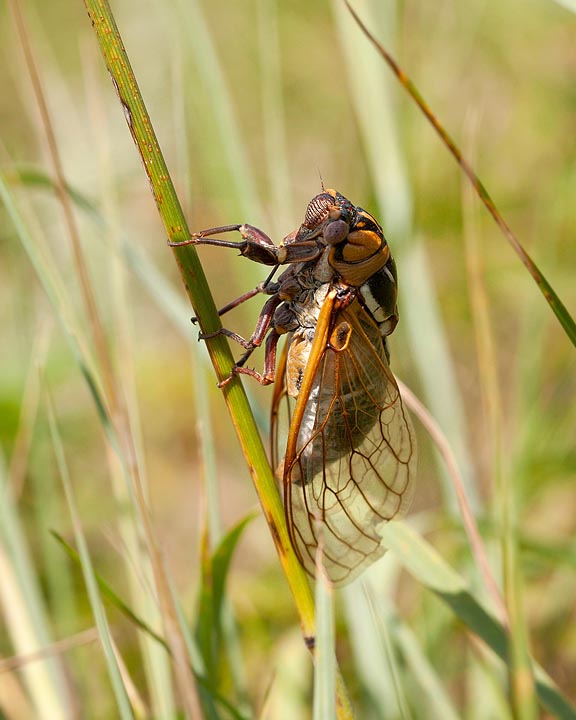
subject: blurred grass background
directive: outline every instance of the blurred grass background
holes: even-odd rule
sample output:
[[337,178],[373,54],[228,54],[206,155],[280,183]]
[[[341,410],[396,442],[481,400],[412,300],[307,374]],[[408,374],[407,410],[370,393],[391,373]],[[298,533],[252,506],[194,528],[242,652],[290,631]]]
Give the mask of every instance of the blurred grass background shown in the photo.
[[[502,572],[498,540],[503,476],[511,488],[523,610],[532,654],[574,702],[576,698],[575,551],[575,358],[573,348],[528,276],[485,212],[463,196],[461,175],[449,155],[338,5],[329,3],[120,2],[112,7],[191,229],[246,221],[279,239],[301,222],[306,204],[323,182],[380,217],[400,270],[402,319],[391,343],[393,369],[430,406],[453,446],[499,582]],[[256,497],[212,373],[208,371],[150,193],[82,5],[55,0],[23,7],[67,176],[99,309],[128,402],[150,501],[154,528],[186,617],[197,618],[203,535],[209,506],[213,540],[256,507]],[[138,531],[126,536],[126,524],[135,523],[129,496],[117,486],[103,437],[103,424],[54,312],[5,210],[1,210],[0,261],[0,429],[4,504],[0,570],[3,589],[0,655],[7,660],[0,675],[0,711],[10,718],[39,716],[30,673],[47,664],[30,661],[26,654],[64,638],[69,644],[44,679],[53,703],[51,716],[115,717],[118,711],[101,649],[89,631],[95,624],[81,572],[48,533],[52,528],[74,543],[47,399],[51,399],[81,522],[95,570],[134,608],[150,590],[146,573],[138,569]],[[377,34],[390,46],[445,125],[469,154],[503,214],[573,315],[576,307],[575,184],[575,16],[554,2],[413,2],[355,4]],[[337,651],[360,717],[509,717],[503,672],[435,597],[402,572],[393,555],[376,567],[365,611],[382,631],[375,648],[355,624],[360,595],[346,592],[337,610]],[[309,716],[312,671],[266,525],[260,516],[243,533],[227,578],[226,601],[236,621],[224,644],[231,659],[219,687],[246,717],[296,718]],[[86,324],[62,214],[49,181],[54,178],[41,124],[12,19],[5,5],[1,8],[1,167],[37,247],[48,247],[60,275],[67,306],[81,336]],[[483,596],[451,488],[424,433],[420,432],[420,469],[412,520],[444,557]],[[133,625],[107,605],[114,641],[135,687],[130,700],[141,716],[169,716],[175,705],[164,659],[140,645]],[[202,257],[218,306],[256,284],[266,272],[229,252],[204,249]],[[227,316],[225,324],[248,336],[260,307],[256,299]],[[486,298],[495,357],[492,361],[472,292],[480,259],[480,295]],[[265,434],[272,391],[245,382]],[[42,618],[33,633],[13,610],[19,605]],[[28,583],[9,569],[27,565],[18,553],[29,553]],[[495,377],[500,417],[495,422],[489,377]],[[209,495],[217,487],[217,513]]]

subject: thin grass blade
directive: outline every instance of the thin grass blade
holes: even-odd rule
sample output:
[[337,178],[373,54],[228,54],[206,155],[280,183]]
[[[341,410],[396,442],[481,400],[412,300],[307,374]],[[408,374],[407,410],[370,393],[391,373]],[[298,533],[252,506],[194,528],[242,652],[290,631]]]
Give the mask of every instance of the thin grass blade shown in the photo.
[[471,183],[482,202],[530,274],[557,318],[571,342],[576,346],[576,323],[550,284],[520,243],[500,213],[484,185],[451,137],[437,119],[411,80],[400,67],[392,56],[370,31],[357,14],[347,0],[344,0],[349,11],[364,34],[384,59],[400,82],[431,124],[459,165],[464,173]]
[[[343,3],[336,0],[334,6],[340,40],[344,49],[351,93],[385,230],[399,264],[401,275],[399,303],[402,327],[407,330],[412,357],[421,378],[427,403],[449,439],[458,460],[467,494],[474,512],[480,505],[473,467],[468,448],[469,444],[463,400],[460,393],[445,327],[432,275],[429,254],[423,239],[415,235],[412,214],[413,200],[403,153],[395,93],[381,63],[359,30],[352,25]],[[365,10],[372,9],[371,16],[392,35],[397,20],[393,6],[364,2]],[[457,501],[444,465],[439,463],[446,506],[453,512],[457,513]]]

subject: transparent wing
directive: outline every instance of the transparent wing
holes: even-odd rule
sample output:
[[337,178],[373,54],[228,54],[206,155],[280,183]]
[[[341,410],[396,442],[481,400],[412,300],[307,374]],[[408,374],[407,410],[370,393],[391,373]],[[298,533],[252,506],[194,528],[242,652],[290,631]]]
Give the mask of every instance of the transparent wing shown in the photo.
[[294,451],[284,461],[284,497],[287,520],[293,544],[305,570],[314,575],[316,550],[321,540],[324,564],[331,580],[338,586],[349,582],[384,553],[378,531],[379,526],[406,511],[412,494],[416,460],[415,438],[409,418],[403,407],[398,388],[388,365],[382,338],[375,324],[357,302],[340,313],[332,327],[330,340],[318,360],[303,416],[296,427],[290,426],[290,433],[298,433]]

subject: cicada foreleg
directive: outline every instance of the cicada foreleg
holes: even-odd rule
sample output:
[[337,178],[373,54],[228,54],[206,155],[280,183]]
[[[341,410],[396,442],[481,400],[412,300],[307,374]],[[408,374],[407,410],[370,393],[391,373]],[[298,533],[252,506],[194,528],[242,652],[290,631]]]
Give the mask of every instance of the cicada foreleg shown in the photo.
[[[258,228],[247,224],[238,224],[217,227],[208,229],[192,234],[188,240],[177,242],[169,242],[170,247],[179,247],[189,245],[208,245],[238,249],[241,255],[253,261],[270,266],[294,263],[313,260],[318,258],[322,249],[314,239],[295,243],[291,235],[280,245],[276,246],[267,234]],[[223,240],[211,236],[234,231],[240,232],[242,240],[238,242]]]
[[[281,263],[278,258],[280,248],[274,245],[273,241],[261,230],[248,224],[238,224],[217,227],[208,229],[192,234],[189,240],[178,242],[170,242],[169,246],[176,247],[190,245],[210,245],[238,249],[242,255],[256,262],[266,265],[276,265]],[[243,240],[237,242],[211,237],[218,234],[239,231]]]

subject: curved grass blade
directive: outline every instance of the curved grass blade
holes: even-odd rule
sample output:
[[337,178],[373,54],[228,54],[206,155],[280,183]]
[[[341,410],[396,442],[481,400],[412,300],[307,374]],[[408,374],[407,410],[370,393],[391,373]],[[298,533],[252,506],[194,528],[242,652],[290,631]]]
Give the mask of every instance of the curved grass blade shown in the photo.
[[554,290],[529,255],[524,249],[498,210],[484,185],[454,141],[437,119],[414,84],[386,49],[369,30],[347,0],[344,1],[349,11],[362,31],[389,66],[394,74],[413,100],[436,131],[467,177],[484,205],[534,280],[574,346],[576,346],[576,323]]
[[474,556],[485,586],[502,621],[508,625],[507,611],[500,592],[492,573],[485,548],[467,497],[456,459],[448,441],[435,419],[409,388],[401,381],[396,379],[404,401],[426,430],[444,462],[452,482],[457,499],[462,520]]
[[[439,302],[429,253],[425,239],[418,236],[413,227],[413,213],[414,199],[402,147],[403,125],[398,110],[395,90],[385,68],[358,28],[351,27],[346,7],[338,0],[333,0],[339,35],[346,62],[350,92],[361,134],[379,208],[402,271],[402,280],[399,284],[399,295],[402,312],[402,327],[411,349],[411,359],[419,375],[426,402],[449,438],[460,466],[467,495],[474,512],[479,512],[482,505],[470,449],[469,425],[465,411],[465,399],[457,375],[448,337],[448,328]],[[362,4],[383,30],[388,29],[391,41],[399,19],[392,3],[384,5],[372,2]],[[458,508],[451,482],[443,464],[439,463],[439,476],[442,486],[444,503],[450,513],[457,514]]]
[[[6,180],[11,184],[15,184],[19,183],[27,186],[42,189],[48,189],[57,194],[58,188],[58,184],[44,169],[34,166],[16,165],[11,173],[6,173]],[[91,214],[97,215],[97,207],[84,195],[73,187],[70,183],[65,182],[65,190],[71,201],[79,208]]]
[[[187,240],[189,233],[185,219],[139,91],[110,9],[107,3],[86,0],[86,6],[121,103],[130,131],[144,163],[160,215],[170,241]],[[286,532],[282,531],[283,511],[265,453],[259,438],[241,383],[236,379],[229,383],[223,394],[231,412],[246,457],[250,459],[250,469],[265,504],[268,519],[273,525],[278,547],[285,561],[289,565],[294,587],[302,594],[302,611],[304,628],[310,631],[313,627],[312,599],[308,588],[309,602],[305,599],[305,591],[298,588],[309,587],[296,559],[292,562],[289,558],[289,541]],[[203,332],[208,334],[220,326],[214,302],[194,248],[173,248],[189,296]],[[234,361],[225,338],[217,337],[206,343],[219,381],[229,376]]]

